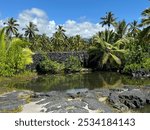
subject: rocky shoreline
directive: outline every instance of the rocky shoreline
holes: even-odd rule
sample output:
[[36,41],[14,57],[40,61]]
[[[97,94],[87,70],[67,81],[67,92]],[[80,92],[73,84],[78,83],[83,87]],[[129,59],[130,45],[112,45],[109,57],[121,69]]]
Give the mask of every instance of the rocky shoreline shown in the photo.
[[[0,98],[0,112],[19,112],[18,107],[19,108],[21,107],[20,111],[27,113],[28,112],[32,113],[36,112],[51,113],[101,113],[112,113],[119,112],[123,113],[130,112],[134,112],[134,109],[142,108],[144,106],[148,104],[150,104],[150,86],[146,86],[142,88],[133,87],[127,86],[122,87],[124,88],[112,89],[107,89],[103,88],[91,90],[85,89],[75,89],[64,91],[58,91],[44,92],[40,93],[27,91],[16,91],[1,95]],[[18,111],[14,111],[17,109]]]

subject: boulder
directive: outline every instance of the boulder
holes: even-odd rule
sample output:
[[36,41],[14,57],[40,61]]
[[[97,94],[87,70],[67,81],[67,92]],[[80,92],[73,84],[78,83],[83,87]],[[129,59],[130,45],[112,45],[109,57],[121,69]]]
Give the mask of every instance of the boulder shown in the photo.
[[145,103],[146,105],[146,96],[145,95],[141,90],[137,89],[134,89],[130,91],[126,91],[124,92],[119,94],[119,99],[121,103],[123,103],[130,108],[140,108],[144,106]]

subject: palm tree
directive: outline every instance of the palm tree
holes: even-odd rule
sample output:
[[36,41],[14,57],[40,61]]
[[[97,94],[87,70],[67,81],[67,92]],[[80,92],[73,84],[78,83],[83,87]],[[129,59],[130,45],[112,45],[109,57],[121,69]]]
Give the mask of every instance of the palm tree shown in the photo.
[[97,35],[103,39],[105,41],[112,44],[113,42],[114,44],[115,36],[115,32],[112,30],[106,30],[105,28],[105,31],[98,32]]
[[82,39],[80,35],[76,35],[74,38],[75,45],[74,43],[75,47],[74,45],[75,51],[81,51],[79,50],[84,49],[84,43],[85,43],[83,39]]
[[100,35],[96,35],[94,38],[96,44],[95,45],[95,46],[90,49],[90,54],[94,55],[96,56],[92,59],[96,60],[100,59],[100,63],[102,67],[108,63],[110,64],[114,62],[119,65],[121,65],[121,63],[122,63],[120,58],[126,51],[124,49],[120,49],[116,46],[112,45],[109,43],[105,41],[100,37],[98,36]]
[[63,34],[67,31],[66,30],[62,28],[64,27],[59,25],[57,29],[56,27],[57,31],[58,32],[63,35],[65,35]]
[[34,33],[39,31],[37,27],[33,22],[29,22],[29,25],[25,26],[27,27],[22,29],[23,30],[25,30],[25,36],[28,37],[29,41],[32,41],[34,38],[36,34],[37,33]]
[[143,16],[141,23],[141,26],[146,27],[150,26],[150,8],[148,8],[144,10],[141,15]]
[[23,38],[23,34],[21,34],[17,32],[15,35],[16,38],[18,38],[22,39]]
[[58,30],[54,33],[52,38],[51,39],[52,44],[53,42],[54,48],[55,50],[60,51],[65,51],[68,46],[67,42],[68,44],[67,39],[68,39],[66,35],[65,34],[65,29],[63,29],[63,26],[57,26],[59,27],[55,29]]
[[9,21],[3,23],[6,25],[6,35],[8,35],[11,39],[12,35],[15,35],[17,33],[18,29],[17,27],[20,25],[16,22],[18,21],[13,18],[13,17],[9,19],[7,20]]
[[48,51],[49,52],[53,51],[53,47],[51,43],[50,38],[45,34],[41,34],[43,35],[36,35],[35,37],[35,41],[37,46],[35,50],[38,51]]
[[150,42],[150,8],[148,8],[144,10],[141,14],[143,16],[141,22],[140,27],[143,27],[143,29],[139,35],[140,42],[146,44],[144,45],[149,46]]
[[129,32],[131,36],[136,37],[140,31],[138,23],[135,19],[133,22],[128,25],[130,25]]
[[102,27],[106,25],[108,26],[108,31],[111,25],[113,25],[116,19],[115,17],[114,19],[114,14],[111,12],[106,12],[106,16],[104,17],[99,18],[101,19],[100,25],[101,23],[102,25]]
[[59,32],[55,32],[53,35],[53,37],[51,39],[52,44],[53,44],[55,52],[56,51],[63,51],[63,46],[62,45],[64,41],[64,37],[63,39],[62,34],[61,36]]
[[121,20],[123,21],[120,21],[114,24],[116,35],[116,40],[123,38],[127,33],[129,24],[127,24],[125,20]]

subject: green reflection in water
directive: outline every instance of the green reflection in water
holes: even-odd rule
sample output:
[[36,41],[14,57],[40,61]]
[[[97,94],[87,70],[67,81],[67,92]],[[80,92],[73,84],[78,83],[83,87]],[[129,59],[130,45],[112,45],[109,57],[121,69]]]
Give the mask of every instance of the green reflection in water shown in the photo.
[[141,86],[150,85],[150,80],[148,79],[136,79],[129,76],[122,75],[118,73],[110,72],[93,72],[91,73],[86,73],[82,74],[80,73],[76,74],[64,75],[56,75],[40,76],[37,78],[27,82],[22,82],[16,81],[7,85],[8,86],[14,87],[20,89],[27,89],[32,90],[38,92],[45,92],[53,90],[57,90],[61,91],[74,88],[86,88],[91,89],[104,87],[102,88],[116,88],[121,87],[125,85],[137,86]]

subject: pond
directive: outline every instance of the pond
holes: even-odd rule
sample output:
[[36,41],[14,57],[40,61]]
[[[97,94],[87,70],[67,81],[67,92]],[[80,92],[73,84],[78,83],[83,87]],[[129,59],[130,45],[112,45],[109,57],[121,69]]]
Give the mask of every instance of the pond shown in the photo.
[[[150,80],[148,79],[136,79],[129,76],[118,74],[120,73],[108,72],[92,72],[90,73],[80,73],[64,75],[52,75],[38,76],[38,78],[33,79],[30,81],[23,82],[17,81],[13,81],[15,80],[3,83],[5,82],[0,82],[0,86],[4,86],[9,88],[22,89],[31,90],[37,92],[48,92],[53,90],[58,91],[62,91],[70,89],[89,88],[87,89],[91,90],[97,88],[119,88],[124,86],[125,85],[133,87],[137,86],[138,87],[149,86],[150,84]],[[139,110],[136,111],[138,112],[150,112],[150,106],[145,106],[145,107]]]
[[[140,87],[148,85],[150,85],[150,80],[148,79],[136,79],[129,76],[118,74],[120,73],[108,72],[92,72],[90,73],[80,73],[64,75],[55,75],[39,76],[39,77],[27,82],[23,82],[15,81],[10,82],[6,85],[5,83],[5,86],[12,87],[18,89],[26,89],[31,90],[37,92],[46,92],[54,90],[58,91],[62,91],[70,89],[85,88],[87,88],[91,90],[97,88],[119,88],[124,86],[125,85],[136,86]],[[1,86],[3,85],[1,84],[0,84]]]

